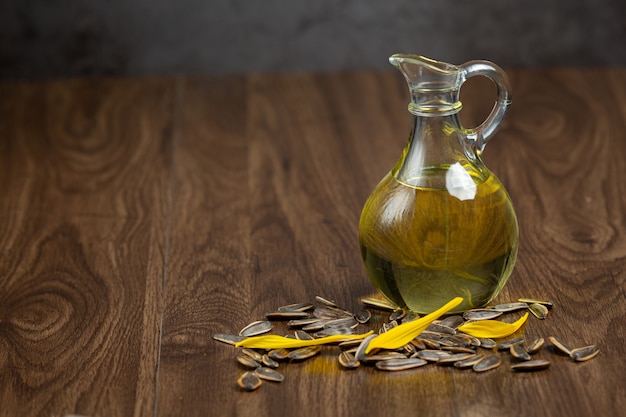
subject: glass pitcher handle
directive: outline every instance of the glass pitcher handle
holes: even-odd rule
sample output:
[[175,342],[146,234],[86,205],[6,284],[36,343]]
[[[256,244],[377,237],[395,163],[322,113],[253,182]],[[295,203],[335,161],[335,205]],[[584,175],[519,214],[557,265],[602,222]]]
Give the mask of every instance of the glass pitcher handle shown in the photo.
[[491,112],[484,122],[470,132],[467,137],[475,143],[476,149],[482,152],[486,144],[497,131],[508,110],[511,103],[512,103],[510,90],[511,92],[510,84],[505,72],[498,66],[488,61],[480,60],[474,60],[459,66],[464,73],[466,79],[476,76],[484,76],[492,80],[497,88],[497,99]]

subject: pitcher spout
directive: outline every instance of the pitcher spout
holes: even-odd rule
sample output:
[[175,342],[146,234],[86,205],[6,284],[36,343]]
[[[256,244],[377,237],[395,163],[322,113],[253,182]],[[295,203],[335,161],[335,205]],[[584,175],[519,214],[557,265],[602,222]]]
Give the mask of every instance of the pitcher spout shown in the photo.
[[459,100],[459,93],[460,87],[465,80],[464,71],[458,66],[430,59],[420,55],[408,54],[394,54],[389,59],[390,63],[400,70],[406,79],[411,95],[411,102],[408,107],[409,111],[413,114],[423,116],[442,116],[457,113],[463,106]]

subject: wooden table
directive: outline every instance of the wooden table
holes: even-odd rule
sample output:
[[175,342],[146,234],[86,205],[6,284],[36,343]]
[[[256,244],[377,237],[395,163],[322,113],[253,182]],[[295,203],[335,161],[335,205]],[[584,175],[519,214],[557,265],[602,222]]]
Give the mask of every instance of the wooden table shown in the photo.
[[[240,391],[235,382],[243,370],[236,362],[236,349],[211,339],[215,333],[233,333],[281,305],[327,296],[351,311],[360,309],[360,297],[374,293],[361,264],[356,230],[362,205],[377,182],[398,158],[409,131],[408,94],[400,73],[385,72],[62,81],[0,85],[0,416],[359,416],[619,416],[626,411],[626,297],[626,71],[619,69],[509,70],[515,101],[501,130],[485,149],[485,163],[507,187],[517,211],[521,237],[517,267],[496,303],[531,296],[555,301],[547,320],[530,319],[522,332],[528,339],[554,335],[576,346],[599,344],[601,353],[590,362],[576,363],[545,348],[538,356],[553,360],[549,370],[523,374],[511,372],[506,354],[501,367],[482,374],[433,365],[399,373],[384,373],[368,365],[348,372],[337,366],[337,348],[328,348],[310,361],[280,365],[286,381],[270,383],[251,393]],[[463,89],[465,125],[480,122],[490,108],[493,90],[488,83],[474,82]],[[388,315],[376,312],[372,325],[381,324]]]

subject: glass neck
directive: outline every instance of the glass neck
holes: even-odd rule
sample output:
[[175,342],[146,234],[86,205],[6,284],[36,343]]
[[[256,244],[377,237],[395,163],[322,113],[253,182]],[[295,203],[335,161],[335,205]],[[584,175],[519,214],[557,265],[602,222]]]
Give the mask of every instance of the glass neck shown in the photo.
[[426,116],[414,115],[411,134],[399,160],[392,171],[392,175],[402,184],[413,187],[436,188],[445,188],[445,172],[451,166],[460,164],[466,171],[473,168],[480,170],[482,163],[472,147],[472,142],[467,139],[464,131],[460,125],[457,112],[441,116]]

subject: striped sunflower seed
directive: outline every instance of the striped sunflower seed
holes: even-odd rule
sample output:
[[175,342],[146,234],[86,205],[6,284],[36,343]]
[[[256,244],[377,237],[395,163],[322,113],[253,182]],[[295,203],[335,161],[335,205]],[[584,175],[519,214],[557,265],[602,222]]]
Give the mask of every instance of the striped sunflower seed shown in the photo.
[[284,379],[284,375],[277,371],[268,367],[260,367],[253,370],[257,377],[265,380],[275,382],[282,382]]
[[304,318],[310,317],[308,313],[304,311],[273,311],[275,312],[266,313],[265,317],[269,320],[288,320]]
[[309,346],[293,350],[293,351],[289,352],[288,357],[289,359],[297,361],[304,360],[312,357],[318,354],[321,350],[321,346]]
[[243,348],[241,351],[242,354],[247,356],[251,358],[257,362],[261,362],[262,360],[263,355],[256,351],[252,349],[247,348]]
[[311,310],[314,308],[314,305],[310,303],[295,303],[293,304],[285,305],[278,308],[277,311],[280,312],[292,312],[294,311],[299,312],[303,312]]
[[258,376],[253,372],[248,371],[242,374],[237,381],[239,387],[247,391],[252,391],[258,389],[262,384],[262,383]]
[[502,315],[504,311],[500,311],[492,309],[475,309],[466,311],[463,315],[463,319],[468,320],[477,321],[482,320],[489,320],[494,319]]
[[536,353],[541,349],[544,344],[544,338],[538,338],[533,341],[533,342],[529,344],[526,350],[531,355]]
[[475,354],[475,355],[464,360],[458,361],[453,364],[454,367],[461,369],[469,368],[472,367],[481,360],[483,359],[484,355],[480,354]]
[[262,334],[269,332],[272,328],[272,324],[268,321],[256,321],[249,324],[242,329],[239,333],[240,336],[249,337]]
[[513,357],[518,360],[523,361],[527,361],[531,360],[530,354],[527,352],[522,343],[519,344],[515,344],[510,346],[510,352]]
[[239,355],[241,356],[237,356],[237,361],[243,366],[247,368],[251,368],[253,369],[257,368],[261,366],[260,364],[250,357],[245,355]]
[[479,338],[480,343],[480,347],[487,349],[491,349],[496,347],[498,345],[497,344],[494,340],[486,338]]
[[279,363],[271,358],[270,358],[268,354],[264,354],[262,357],[262,361],[261,361],[264,366],[271,368],[277,368],[279,367]]
[[484,356],[481,360],[473,365],[472,368],[475,372],[483,372],[497,368],[502,362],[500,356],[496,354],[489,354]]
[[317,302],[318,302],[323,305],[331,307],[338,307],[337,303],[335,301],[325,297],[320,296],[316,296],[315,298]]
[[528,304],[523,302],[516,302],[514,303],[510,303],[502,304],[491,307],[493,309],[497,311],[506,312],[510,312],[528,308]]
[[419,358],[405,358],[403,359],[393,359],[382,361],[376,362],[376,368],[380,370],[389,371],[399,371],[411,369],[419,367],[427,364],[427,361]]
[[356,360],[355,356],[351,353],[346,351],[344,351],[339,354],[338,361],[340,365],[344,368],[349,369],[354,369],[360,366],[360,361]]
[[598,346],[594,345],[589,345],[591,346],[582,347],[570,350],[570,356],[574,361],[579,362],[585,361],[589,360],[593,358],[598,354],[600,350]]
[[524,339],[520,337],[517,338],[509,339],[502,342],[497,345],[497,349],[500,351],[505,350],[509,350],[511,346],[524,342]]
[[553,302],[548,300],[543,300],[528,298],[521,298],[517,301],[520,302],[530,304],[541,304],[545,306],[550,309],[553,305]]
[[278,361],[287,359],[290,352],[289,350],[282,348],[278,348],[280,349],[275,349],[271,350],[267,353],[268,357],[273,360]]
[[573,349],[564,342],[558,338],[553,336],[551,336],[548,338],[554,347],[559,351],[567,355],[570,355]]
[[438,323],[438,324],[449,327],[450,328],[455,329],[459,326],[464,323],[464,320],[462,316],[458,315],[453,315],[445,318]]
[[534,360],[526,361],[511,365],[511,369],[515,371],[521,372],[525,372],[541,370],[546,369],[550,366],[551,362],[547,360],[543,359]]
[[214,334],[213,337],[214,340],[231,345],[234,345],[239,342],[245,339],[246,337],[238,335],[230,334]]
[[392,312],[400,307],[388,301],[369,297],[365,297],[361,299],[361,303],[369,307],[379,309],[386,310]]
[[294,333],[295,338],[299,340],[312,340],[315,338],[308,333],[302,330],[296,330]]
[[528,308],[533,315],[539,319],[542,320],[546,318],[548,314],[548,309],[545,305],[537,303],[533,303],[535,304],[530,304]]

